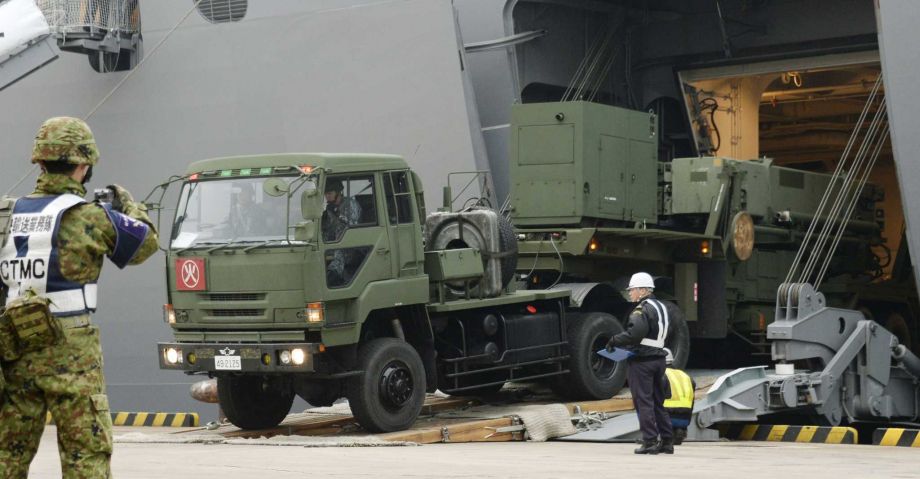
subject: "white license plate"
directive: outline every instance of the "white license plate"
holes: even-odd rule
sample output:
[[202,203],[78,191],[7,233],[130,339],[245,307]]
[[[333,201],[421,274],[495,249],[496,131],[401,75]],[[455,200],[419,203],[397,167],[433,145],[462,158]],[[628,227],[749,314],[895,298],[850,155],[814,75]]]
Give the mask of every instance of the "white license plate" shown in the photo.
[[215,370],[241,370],[241,356],[215,356]]

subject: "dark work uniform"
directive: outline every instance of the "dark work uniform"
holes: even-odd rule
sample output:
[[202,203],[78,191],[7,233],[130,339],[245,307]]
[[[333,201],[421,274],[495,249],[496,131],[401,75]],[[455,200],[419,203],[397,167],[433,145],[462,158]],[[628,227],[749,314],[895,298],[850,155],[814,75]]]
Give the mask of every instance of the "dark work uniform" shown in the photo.
[[615,345],[635,353],[627,360],[628,370],[628,381],[643,438],[647,442],[657,440],[659,436],[663,439],[674,437],[669,416],[662,405],[667,395],[665,388],[666,353],[664,346],[671,318],[681,313],[674,305],[657,299],[652,294],[639,303],[630,315],[624,332],[616,335],[612,340]]

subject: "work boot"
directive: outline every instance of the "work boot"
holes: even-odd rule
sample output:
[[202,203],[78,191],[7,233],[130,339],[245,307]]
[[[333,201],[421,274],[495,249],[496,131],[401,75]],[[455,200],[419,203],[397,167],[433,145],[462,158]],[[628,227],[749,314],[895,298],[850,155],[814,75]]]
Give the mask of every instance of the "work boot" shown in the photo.
[[654,440],[644,440],[639,448],[635,449],[634,452],[636,454],[649,454],[654,455],[659,453],[658,445],[658,441],[653,439]]
[[657,445],[657,452],[664,454],[674,454],[674,441],[672,437],[663,437]]
[[687,435],[687,429],[674,429],[674,445],[677,446],[681,445]]

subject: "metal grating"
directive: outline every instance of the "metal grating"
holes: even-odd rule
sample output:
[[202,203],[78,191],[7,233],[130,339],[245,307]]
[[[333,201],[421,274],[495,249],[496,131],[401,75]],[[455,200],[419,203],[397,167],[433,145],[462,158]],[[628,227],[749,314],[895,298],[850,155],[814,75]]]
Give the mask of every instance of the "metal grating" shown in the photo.
[[257,317],[265,315],[265,309],[216,309],[214,310],[206,310],[207,315],[215,317]]
[[248,0],[201,0],[197,7],[198,11],[205,19],[212,23],[223,23],[240,21],[246,14],[248,7]]
[[140,12],[138,0],[36,0],[36,4],[46,17],[53,33],[89,33],[97,30],[131,32],[140,32]]
[[199,298],[204,301],[223,302],[259,301],[266,299],[266,293],[214,293],[212,294],[200,294]]

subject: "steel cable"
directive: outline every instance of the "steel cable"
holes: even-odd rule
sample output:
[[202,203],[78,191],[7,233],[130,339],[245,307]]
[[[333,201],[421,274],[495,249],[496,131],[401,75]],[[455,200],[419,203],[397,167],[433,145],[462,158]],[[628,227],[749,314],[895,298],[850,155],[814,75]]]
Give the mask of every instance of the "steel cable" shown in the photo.
[[[807,282],[818,267],[830,262],[834,252],[833,249],[825,249],[828,243],[833,240],[832,233],[836,224],[846,220],[842,215],[850,202],[858,200],[856,193],[859,186],[855,179],[861,174],[867,161],[867,154],[875,143],[875,139],[886,112],[886,105],[883,99],[873,118],[848,171],[844,182],[841,186],[830,212],[826,215],[818,239],[806,265],[799,282]],[[814,223],[822,216],[816,216]]]
[[859,132],[862,127],[882,84],[881,74],[877,79],[864,106],[856,123],[857,125],[847,143],[835,169],[831,176],[831,181],[824,193],[815,212],[815,219],[809,224],[802,242],[784,281],[788,283],[795,277],[806,251],[808,251],[810,244],[815,237],[814,233],[817,227],[817,218],[820,218],[826,207],[835,185],[843,172],[852,149],[858,137]]

